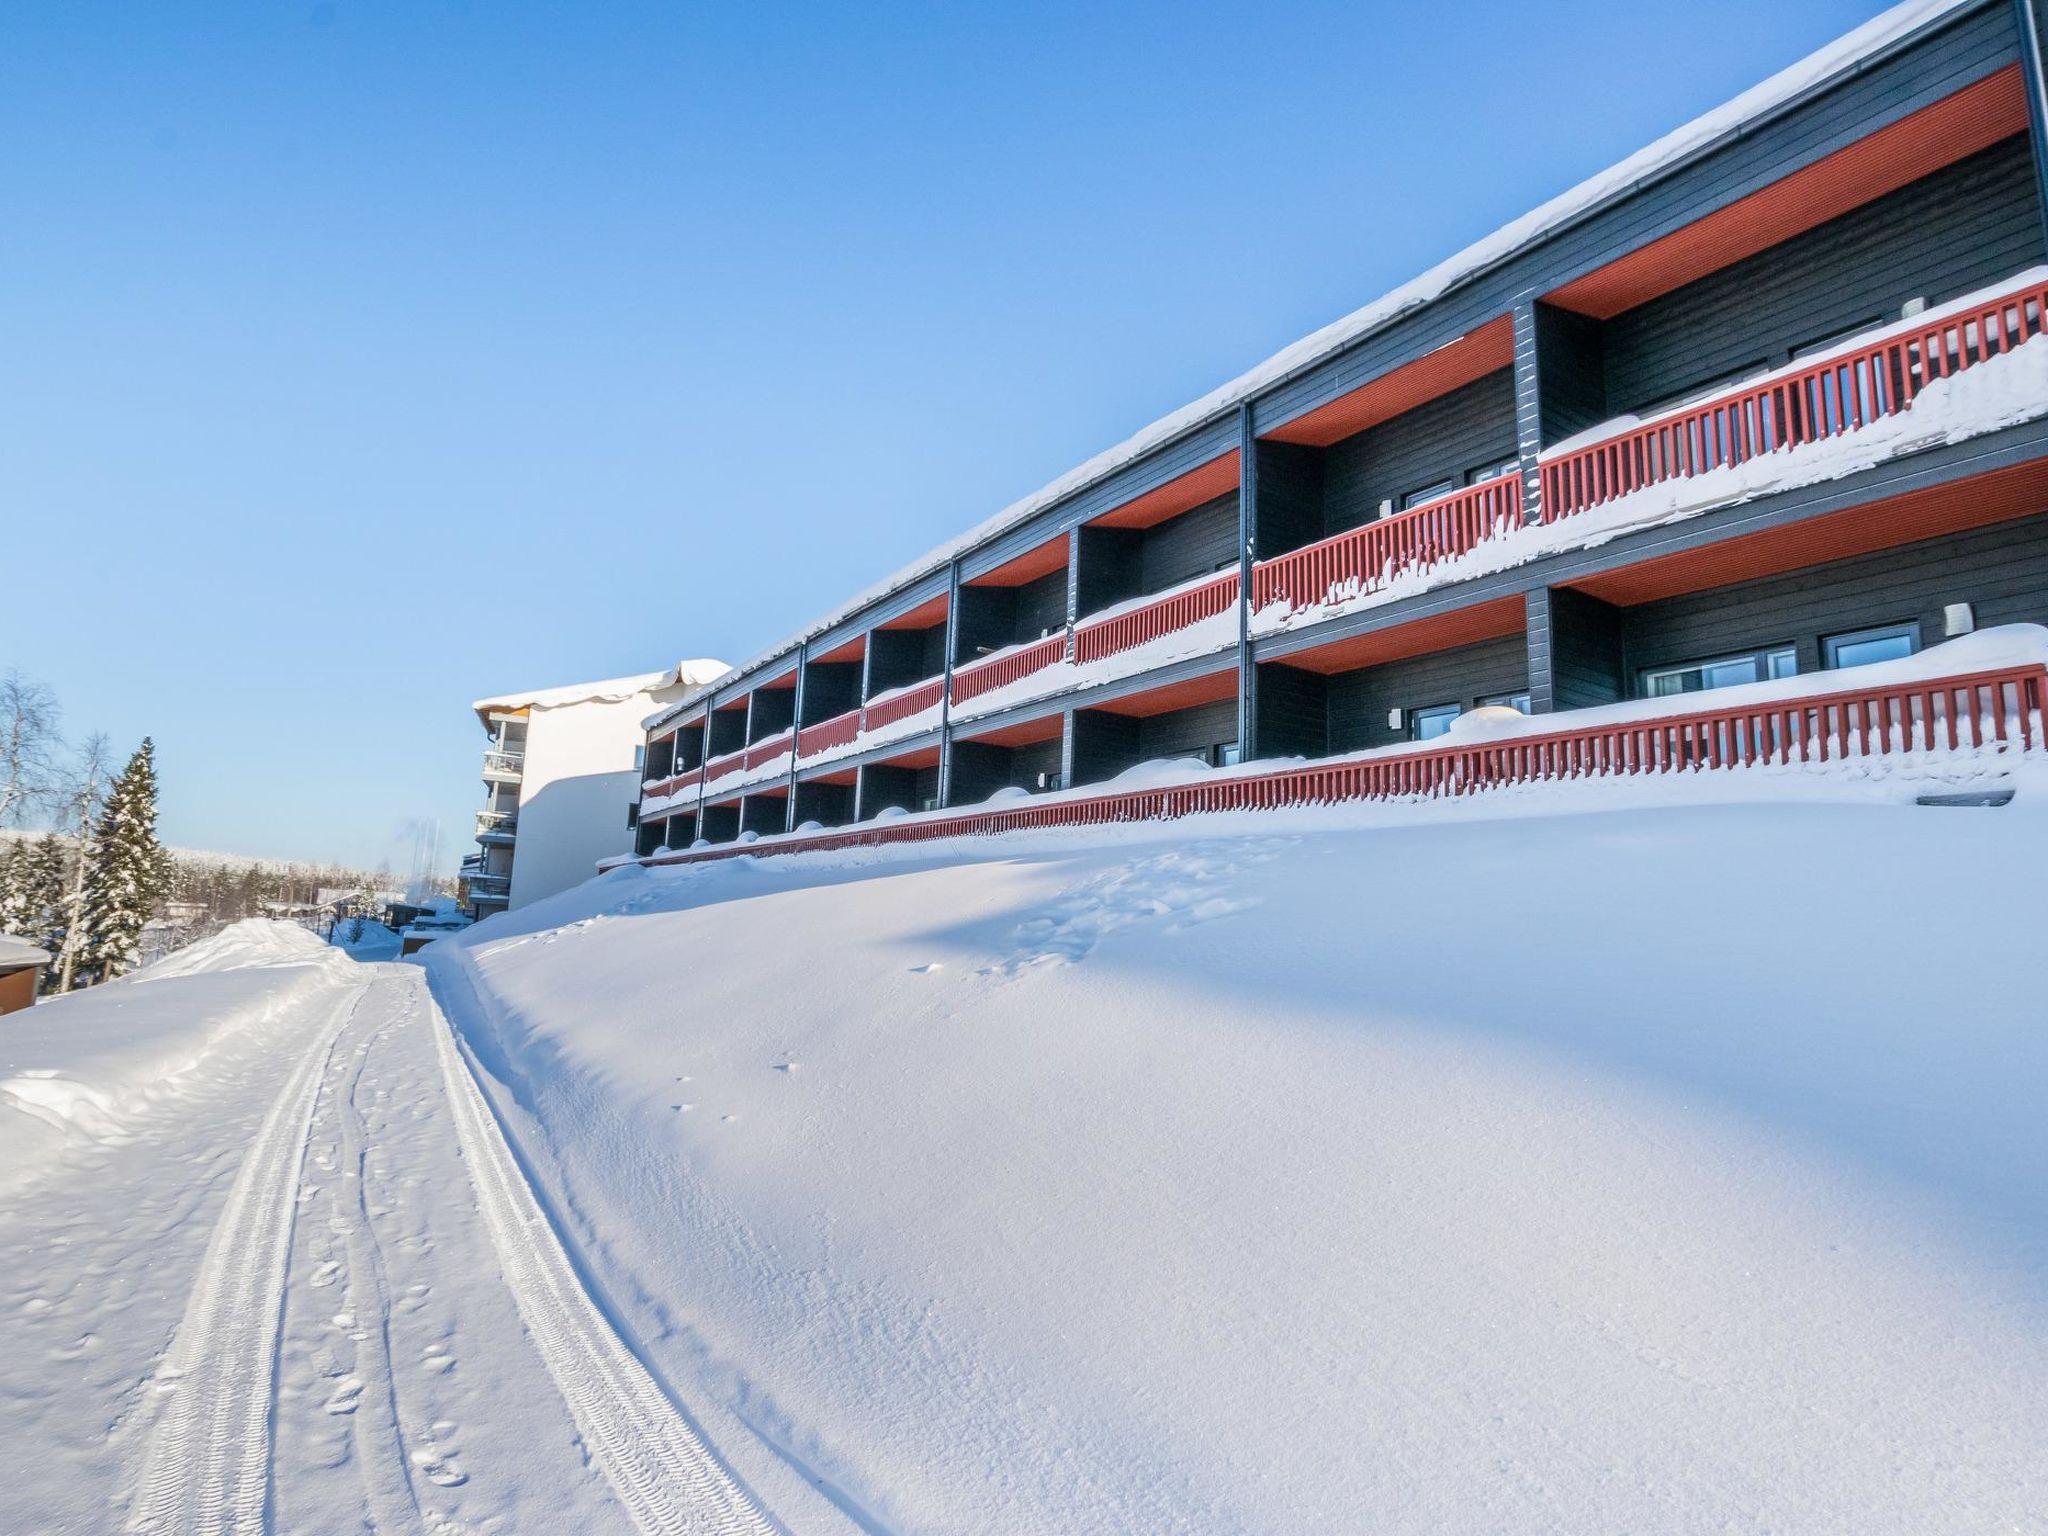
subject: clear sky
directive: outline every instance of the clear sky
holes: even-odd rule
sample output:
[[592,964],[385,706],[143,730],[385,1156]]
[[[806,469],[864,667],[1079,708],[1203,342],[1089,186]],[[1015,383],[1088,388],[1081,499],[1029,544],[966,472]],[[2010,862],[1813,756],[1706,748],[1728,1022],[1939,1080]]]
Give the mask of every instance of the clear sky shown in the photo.
[[404,823],[439,817],[453,862],[480,794],[475,696],[655,669],[685,655],[742,659],[942,539],[1876,13],[1856,0],[1584,0],[1410,4],[725,5],[330,0],[11,0],[0,21],[0,652],[58,691],[72,729],[158,741],[166,838],[188,847],[405,866]]

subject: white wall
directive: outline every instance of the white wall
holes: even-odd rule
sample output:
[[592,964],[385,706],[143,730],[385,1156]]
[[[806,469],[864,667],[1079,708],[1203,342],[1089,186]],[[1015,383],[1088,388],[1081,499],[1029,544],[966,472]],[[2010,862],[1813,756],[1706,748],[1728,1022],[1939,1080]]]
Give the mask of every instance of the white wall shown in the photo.
[[626,824],[627,807],[637,799],[640,777],[633,765],[635,749],[645,739],[640,722],[684,690],[670,689],[643,692],[617,702],[585,702],[530,711],[515,841],[509,904],[513,909],[590,879],[600,858],[632,850],[633,834]]

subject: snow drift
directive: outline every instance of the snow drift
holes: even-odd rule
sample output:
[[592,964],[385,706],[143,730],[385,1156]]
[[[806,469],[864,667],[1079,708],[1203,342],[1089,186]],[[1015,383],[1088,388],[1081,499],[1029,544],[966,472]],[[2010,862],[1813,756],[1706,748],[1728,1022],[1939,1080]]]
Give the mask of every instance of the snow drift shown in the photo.
[[1555,1529],[1956,1531],[2023,1526],[2048,1435],[2047,1125],[2037,1103],[2048,1062],[2038,979],[2048,787],[2030,780],[2010,808],[1966,811],[1844,801],[1851,785],[1747,782],[1780,802],[1613,810],[1672,786],[1583,784],[1510,804],[1364,808],[612,874],[434,947],[435,988],[494,1083],[496,1106],[611,1308],[745,1479],[768,1494],[793,1476],[828,1490],[852,1527],[903,1532]]
[[[60,1147],[79,1137],[116,1143],[136,1116],[182,1089],[224,1040],[280,1018],[303,995],[353,966],[348,958],[297,925],[249,918],[112,983],[46,1001],[0,1020],[0,1189],[36,1178]],[[163,988],[177,990],[177,1007],[161,1008]],[[280,985],[280,972],[304,972]]]

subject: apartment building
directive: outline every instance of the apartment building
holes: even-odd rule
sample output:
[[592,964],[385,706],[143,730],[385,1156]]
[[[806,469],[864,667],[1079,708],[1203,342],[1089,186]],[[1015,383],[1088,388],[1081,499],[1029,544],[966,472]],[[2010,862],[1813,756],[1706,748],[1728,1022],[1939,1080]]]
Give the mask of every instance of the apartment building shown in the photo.
[[1105,783],[1150,758],[1323,759],[1436,739],[1466,712],[1487,704],[1541,716],[1853,669],[1989,625],[2048,620],[2048,272],[2040,18],[2015,0],[1930,0],[1896,9],[1055,481],[713,682],[687,690],[650,720],[636,848],[641,856],[742,839]]
[[637,789],[645,718],[719,678],[727,670],[722,662],[692,659],[663,672],[476,700],[472,708],[488,739],[482,762],[484,805],[476,814],[477,852],[464,858],[461,869],[467,911],[478,918],[537,900],[587,879],[596,861],[631,847],[633,819],[621,813]]

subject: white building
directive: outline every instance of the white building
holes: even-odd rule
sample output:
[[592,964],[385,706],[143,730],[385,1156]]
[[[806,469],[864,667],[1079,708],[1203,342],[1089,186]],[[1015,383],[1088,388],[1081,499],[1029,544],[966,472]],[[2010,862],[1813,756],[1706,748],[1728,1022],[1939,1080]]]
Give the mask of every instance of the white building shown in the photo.
[[479,852],[463,860],[470,910],[478,918],[544,898],[589,878],[599,858],[630,850],[633,840],[626,813],[639,794],[643,720],[651,713],[730,670],[722,662],[698,658],[658,673],[484,698],[471,706],[490,738],[484,757],[485,806],[477,814]]

